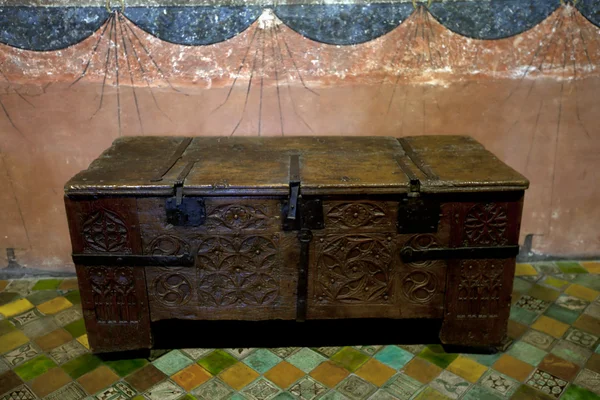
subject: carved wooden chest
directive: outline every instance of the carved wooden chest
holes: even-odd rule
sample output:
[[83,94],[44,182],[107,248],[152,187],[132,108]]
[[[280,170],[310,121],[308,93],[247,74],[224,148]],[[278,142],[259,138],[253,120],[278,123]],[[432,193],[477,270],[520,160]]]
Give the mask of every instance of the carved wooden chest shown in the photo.
[[468,136],[427,136],[397,139],[390,137],[185,138],[181,137],[128,137],[119,139],[93,163],[67,183],[65,200],[90,347],[99,352],[152,347],[151,322],[165,319],[230,320],[376,318],[443,318],[441,337],[443,343],[463,345],[493,345],[501,342],[506,333],[524,193],[529,182]]

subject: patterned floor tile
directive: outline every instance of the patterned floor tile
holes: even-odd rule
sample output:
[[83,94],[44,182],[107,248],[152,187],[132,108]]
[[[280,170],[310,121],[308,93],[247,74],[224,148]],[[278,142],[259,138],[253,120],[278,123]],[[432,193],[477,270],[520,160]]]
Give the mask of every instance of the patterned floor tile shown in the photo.
[[374,358],[386,365],[397,370],[405,366],[414,356],[413,354],[408,351],[396,346],[390,345],[392,346],[386,346],[377,353]]
[[373,393],[377,390],[377,387],[370,383],[354,375],[351,375],[343,381],[338,385],[337,390],[349,398],[353,400],[362,400],[367,398]]
[[422,383],[414,379],[403,373],[399,373],[388,381],[383,387],[383,390],[390,393],[396,398],[403,400],[408,400],[416,393],[420,390],[423,385]]
[[[286,389],[306,374],[303,371],[291,364],[286,361],[282,361],[266,373],[263,375],[282,389]],[[326,363],[323,363],[312,371],[311,374],[313,373],[323,365]]]
[[534,369],[532,365],[518,359],[508,354],[503,354],[493,366],[493,369],[506,375],[518,381],[523,382],[525,381]]
[[475,385],[469,388],[462,398],[464,400],[500,400],[504,398],[500,395],[496,394],[489,390],[478,385]]
[[414,397],[414,400],[447,400],[451,398],[447,396],[434,389],[431,387],[426,387]]
[[222,350],[216,350],[211,353],[201,358],[197,363],[209,372],[214,375],[216,375],[227,368],[231,367],[239,361],[234,357],[228,353]]
[[87,350],[80,343],[75,340],[72,341],[57,347],[49,351],[48,353],[53,360],[58,364],[62,364],[79,356],[87,352]]
[[537,263],[532,263],[533,267],[541,274],[546,275],[552,275],[561,273],[560,269],[557,267],[555,263],[551,262],[535,262]]
[[148,399],[153,400],[174,400],[182,396],[185,392],[184,390],[172,382],[170,381],[165,381],[153,387],[147,391],[145,395]]
[[595,393],[600,395],[600,374],[596,372],[587,369],[583,369],[577,377],[574,382],[576,384],[580,386],[590,390]]
[[167,378],[167,376],[159,370],[153,365],[149,364],[125,378],[125,382],[126,381],[135,389],[140,392],[143,392]]
[[32,280],[28,280],[24,279],[25,280],[15,280],[11,281],[5,289],[6,292],[13,292],[18,293],[22,296],[26,296],[31,294],[32,290],[31,290],[35,283],[36,282]]
[[243,391],[244,396],[251,400],[269,400],[275,397],[280,391],[274,384],[263,378],[260,378],[252,384],[245,388]]
[[561,294],[554,303],[559,306],[579,313],[586,308],[589,302],[576,297],[565,294]]
[[372,395],[369,399],[370,400],[397,400],[398,398],[385,391],[382,389],[380,389]]
[[505,398],[509,398],[519,385],[518,382],[510,378],[505,375],[495,371],[491,370],[485,374],[480,381],[480,385],[489,390],[493,390],[493,393],[501,395]]
[[65,386],[64,386],[46,397],[45,400],[80,400],[86,396],[86,394],[79,384],[73,382]]
[[55,321],[52,317],[45,317],[36,320],[26,325],[22,328],[24,334],[28,336],[29,338],[34,339],[49,333],[59,328]]
[[[189,391],[208,381],[212,377],[209,373],[197,364],[193,364],[189,366],[178,372],[171,377],[173,381],[186,390]],[[243,375],[237,379],[239,380],[243,379]],[[227,382],[232,386],[231,382]]]
[[123,382],[117,382],[117,383],[99,392],[95,397],[96,400],[125,400],[130,399],[135,396],[136,392],[132,387],[127,384]]
[[349,400],[348,397],[347,397],[335,390],[331,390],[322,396],[319,400]]
[[527,295],[523,295],[517,302],[515,306],[540,314],[548,307],[550,303]]
[[223,349],[227,352],[232,355],[239,360],[243,359],[256,350],[255,348],[226,348],[228,349]]
[[156,368],[160,370],[167,375],[171,375],[179,371],[193,363],[193,361],[178,350],[173,350],[154,361],[153,363]]
[[520,360],[535,366],[537,366],[547,354],[547,352],[529,344],[522,341],[516,341],[506,353]]
[[547,372],[541,371],[538,368],[526,382],[526,384],[533,387],[538,390],[555,398],[559,398],[566,388],[568,382],[553,375]]
[[552,348],[551,353],[557,356],[572,362],[578,365],[583,366],[588,358],[591,356],[592,351],[588,349],[575,344],[564,340],[560,340],[560,341],[556,343],[554,347]]
[[313,350],[328,358],[329,358],[343,348],[341,347],[320,347],[316,348],[312,348],[312,350]]
[[221,400],[229,398],[233,391],[232,389],[218,379],[214,378],[209,381],[195,389],[192,393],[197,399],[204,400]]
[[269,370],[283,360],[270,351],[266,349],[258,349],[251,354],[246,357],[242,362],[262,374]]
[[453,399],[456,399],[466,392],[470,385],[467,381],[456,375],[448,371],[443,371],[440,375],[431,382],[429,385],[441,393]]
[[238,363],[224,371],[219,375],[220,379],[230,386],[238,391],[245,387],[258,378],[260,374],[250,367],[243,363]]
[[40,353],[40,349],[36,346],[30,342],[15,349],[5,354],[4,358],[8,365],[12,367],[19,365],[35,357]]
[[528,385],[524,384],[519,387],[515,392],[511,398],[511,400],[553,400],[556,399],[552,396],[544,393]]
[[181,349],[181,351],[192,359],[197,360],[203,356],[213,351],[212,349],[202,348],[188,348],[186,349]]
[[548,354],[544,359],[539,365],[538,367],[540,370],[548,372],[555,376],[568,381],[572,381],[580,370],[579,366],[567,360],[565,360],[553,354]]
[[59,389],[68,383],[72,381],[70,377],[60,368],[54,368],[39,376],[29,383],[29,386],[35,394],[41,398]]
[[584,314],[594,318],[600,320],[600,304],[596,303],[592,303],[585,309]]
[[22,314],[13,317],[11,320],[15,327],[20,328],[27,324],[37,320],[44,316],[38,310],[34,308],[29,310]]
[[0,400],[33,400],[37,398],[33,392],[26,385],[22,385],[18,387],[5,394],[4,396],[0,397]]
[[270,350],[275,354],[281,358],[284,359],[290,356],[300,350],[302,348],[296,347],[282,347],[278,348],[271,348]]
[[599,339],[598,337],[588,333],[575,328],[570,328],[565,335],[564,338],[566,340],[581,346],[584,347],[593,349],[598,341]]
[[328,390],[326,386],[309,377],[304,377],[296,383],[290,387],[289,392],[295,396],[299,399],[304,400],[311,400],[317,398]]
[[532,329],[528,331],[521,337],[521,341],[532,345],[543,350],[548,351],[552,346],[555,342],[555,339],[551,336],[542,332],[537,331]]
[[359,350],[368,355],[372,356],[380,350],[383,346],[374,345],[372,346],[352,346],[356,349]]
[[82,313],[76,308],[72,307],[65,310],[55,315],[54,318],[56,322],[59,326],[63,327],[70,324],[74,322],[82,319]]
[[307,348],[303,348],[298,351],[287,357],[286,361],[295,366],[306,373],[308,373],[311,371],[324,361],[326,360],[326,358],[314,351]]
[[406,350],[415,355],[419,354],[426,346],[424,345],[399,345],[398,347],[402,348],[402,349]]

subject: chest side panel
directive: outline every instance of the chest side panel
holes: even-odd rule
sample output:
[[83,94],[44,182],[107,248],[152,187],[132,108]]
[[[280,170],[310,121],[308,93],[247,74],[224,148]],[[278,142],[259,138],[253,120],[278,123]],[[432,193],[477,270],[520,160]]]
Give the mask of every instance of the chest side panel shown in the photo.
[[255,320],[272,319],[294,319],[296,311],[296,290],[298,262],[298,243],[295,233],[281,232],[281,199],[274,199],[233,197],[229,198],[215,198],[205,197],[206,219],[202,225],[195,227],[182,227],[168,224],[164,213],[165,199],[159,198],[140,199],[139,203],[142,243],[145,254],[175,255],[190,254],[194,259],[194,265],[189,267],[148,267],[146,272],[152,320],[173,318],[222,320],[229,319]]

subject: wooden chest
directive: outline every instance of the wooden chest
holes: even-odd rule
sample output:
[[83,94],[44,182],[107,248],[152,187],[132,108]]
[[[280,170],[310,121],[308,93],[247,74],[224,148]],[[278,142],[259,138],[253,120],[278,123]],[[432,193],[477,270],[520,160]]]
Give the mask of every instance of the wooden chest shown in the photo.
[[94,162],[66,184],[66,206],[86,326],[91,347],[96,352],[148,348],[152,346],[151,322],[165,319],[226,320],[377,318],[442,318],[442,343],[473,346],[499,344],[506,334],[524,194],[529,182],[468,136],[425,136],[421,137],[288,137],[284,138],[236,137],[127,137],[119,139]]

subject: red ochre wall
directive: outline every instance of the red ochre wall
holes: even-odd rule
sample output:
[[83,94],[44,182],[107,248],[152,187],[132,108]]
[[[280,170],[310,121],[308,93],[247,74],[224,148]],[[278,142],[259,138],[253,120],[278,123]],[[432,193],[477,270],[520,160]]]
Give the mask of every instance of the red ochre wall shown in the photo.
[[[0,61],[4,78],[0,94],[0,258],[11,247],[20,265],[51,271],[72,271],[69,238],[63,203],[63,184],[74,174],[84,168],[120,135],[389,135],[467,134],[476,138],[501,159],[529,178],[532,184],[526,195],[521,239],[533,233],[533,253],[565,257],[600,256],[600,155],[599,92],[600,31],[569,6],[563,6],[545,21],[529,31],[507,39],[488,41],[473,40],[454,34],[422,13],[416,13],[392,32],[371,42],[354,46],[330,46],[310,41],[280,24],[278,37],[256,25],[231,40],[211,46],[187,47],[165,43],[136,29],[150,56],[140,49],[139,61],[118,44],[112,47],[120,53],[119,74],[115,61],[105,62],[110,39],[104,38],[93,52],[99,33],[81,43],[61,51],[31,52],[0,45]],[[427,35],[409,35],[426,23]],[[88,59],[91,64],[82,77]]]

